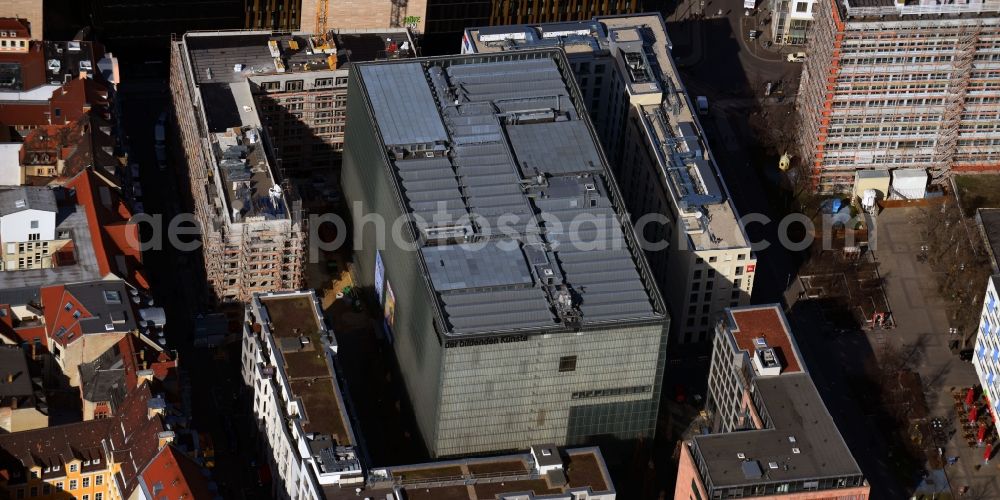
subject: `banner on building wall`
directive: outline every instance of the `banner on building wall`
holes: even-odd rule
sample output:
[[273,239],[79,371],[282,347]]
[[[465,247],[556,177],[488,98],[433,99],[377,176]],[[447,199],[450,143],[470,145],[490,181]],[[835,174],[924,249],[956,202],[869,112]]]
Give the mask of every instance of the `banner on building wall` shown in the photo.
[[385,273],[384,264],[379,250],[376,250],[374,277],[374,286],[378,298],[379,304],[383,304],[383,300]]
[[385,280],[384,321],[384,328],[388,342],[392,345],[393,339],[393,335],[392,330],[394,325],[395,309],[395,300],[394,293],[388,280]]

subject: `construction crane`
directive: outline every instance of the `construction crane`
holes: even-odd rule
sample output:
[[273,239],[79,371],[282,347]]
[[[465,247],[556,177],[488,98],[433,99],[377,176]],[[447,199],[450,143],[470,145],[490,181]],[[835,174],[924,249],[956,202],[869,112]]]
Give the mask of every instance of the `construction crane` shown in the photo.
[[316,27],[317,33],[321,40],[325,42],[327,38],[327,20],[328,16],[329,0],[316,0]]

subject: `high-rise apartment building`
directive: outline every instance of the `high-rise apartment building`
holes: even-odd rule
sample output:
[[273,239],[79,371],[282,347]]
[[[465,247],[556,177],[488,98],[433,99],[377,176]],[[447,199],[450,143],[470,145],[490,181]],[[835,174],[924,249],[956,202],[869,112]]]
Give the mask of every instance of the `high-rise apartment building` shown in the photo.
[[411,57],[415,48],[408,29],[343,31],[320,37],[301,34],[272,34],[268,32],[192,32],[172,44],[172,93],[175,113],[196,206],[195,212],[202,229],[205,263],[210,290],[221,302],[246,301],[256,292],[297,289],[302,286],[305,242],[301,204],[291,179],[319,171],[335,177],[343,144],[348,69],[353,62]]
[[682,444],[674,498],[844,499],[867,499],[870,488],[823,402],[806,368],[788,324],[778,305],[731,308],[725,320],[717,324],[705,407],[710,417],[712,434],[699,435]]
[[[543,24],[535,26],[504,26],[467,29],[463,39],[462,53],[492,54],[559,46],[567,55],[588,110],[625,197],[626,205],[644,240],[651,243],[667,242],[666,248],[652,247],[645,253],[671,311],[673,342],[705,341],[711,337],[714,322],[726,308],[749,303],[757,261],[699,123],[691,99],[680,80],[669,50],[670,43],[661,17],[657,13],[626,16],[599,17],[585,22]],[[661,216],[661,222],[649,219],[651,215]]]
[[940,182],[951,171],[1000,170],[1000,106],[995,87],[1000,84],[1000,2],[976,2],[963,0],[949,3],[932,1],[849,0],[842,2],[820,1],[817,6],[798,98],[800,156],[813,177],[813,186],[820,192],[849,192],[857,170],[880,168],[920,168],[928,171],[933,180]]
[[357,275],[361,286],[372,287],[385,310],[385,320],[424,441],[434,457],[527,448],[535,443],[580,444],[600,434],[626,439],[653,436],[667,339],[668,316],[638,241],[628,223],[623,198],[600,147],[569,64],[560,50],[542,50],[355,65],[349,80],[348,125],[342,177],[357,235]]

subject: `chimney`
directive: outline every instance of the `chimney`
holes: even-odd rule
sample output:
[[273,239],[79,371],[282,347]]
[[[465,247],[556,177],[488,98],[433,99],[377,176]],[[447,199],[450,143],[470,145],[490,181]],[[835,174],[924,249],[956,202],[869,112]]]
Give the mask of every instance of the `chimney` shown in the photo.
[[137,384],[140,385],[144,382],[151,382],[154,376],[153,370],[149,369],[144,369],[136,371],[137,379]]
[[173,442],[176,434],[172,431],[162,431],[157,434],[158,442],[158,449],[162,449]]

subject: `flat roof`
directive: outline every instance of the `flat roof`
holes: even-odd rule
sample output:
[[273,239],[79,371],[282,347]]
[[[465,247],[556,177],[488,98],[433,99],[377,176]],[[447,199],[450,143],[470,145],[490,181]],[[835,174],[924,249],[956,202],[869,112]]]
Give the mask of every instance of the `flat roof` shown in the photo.
[[727,329],[739,349],[746,352],[752,356],[758,348],[762,347],[758,342],[762,341],[768,347],[773,349],[782,363],[782,373],[806,371],[801,359],[784,315],[776,305],[764,305],[727,309],[731,325]]
[[282,360],[292,394],[291,398],[301,401],[305,414],[301,420],[304,431],[331,435],[338,446],[351,446],[353,438],[347,426],[343,400],[328,353],[328,331],[322,319],[322,313],[314,295],[308,292],[292,292],[263,295],[255,297],[268,318],[268,329],[277,347],[276,357]]
[[[419,245],[426,278],[439,302],[448,336],[562,328],[625,321],[664,321],[663,305],[630,229],[618,192],[583,107],[578,104],[574,78],[560,66],[561,53],[549,49],[519,60],[482,60],[482,56],[458,56],[403,62],[361,64],[358,69],[375,122],[382,135],[386,156],[407,211],[417,219]],[[499,234],[502,223],[513,230],[508,234]],[[406,103],[394,103],[404,91]]]
[[723,334],[730,335],[738,350],[753,356],[761,341],[776,351],[783,367],[779,375],[766,375],[751,371],[755,401],[759,401],[761,417],[768,424],[766,428],[697,436],[693,437],[694,449],[706,465],[708,478],[713,488],[849,476],[862,476],[860,470],[801,360],[796,344],[783,313],[778,305],[764,305],[728,309],[729,323]]
[[57,215],[56,233],[69,232],[74,258],[73,262],[45,269],[35,269],[0,272],[0,289],[34,287],[57,284],[75,283],[87,281],[98,280],[102,278],[93,243],[91,229],[82,206],[77,205],[72,207],[61,207]]
[[670,196],[682,217],[683,230],[696,250],[745,247],[749,244],[727,190],[692,107],[693,103],[681,80],[668,48],[671,44],[660,15],[651,13],[614,16],[599,16],[587,21],[473,28],[466,29],[466,38],[478,54],[551,47],[558,47],[569,55],[588,54],[611,59],[625,79],[626,88],[639,112],[642,126],[658,163]]
[[[756,385],[759,396],[771,421],[771,428],[698,436],[693,437],[695,448],[706,465],[708,476],[714,488],[777,482],[861,475],[861,471],[841,435],[809,375],[799,372],[780,376],[757,379]],[[756,462],[763,473],[757,478],[748,477],[743,470],[743,463]]]
[[[562,467],[553,472],[539,475],[537,470],[532,467],[533,459],[529,453],[506,455],[484,458],[468,458],[428,463],[386,467],[373,471],[373,478],[368,491],[374,494],[397,486],[404,491],[407,499],[448,500],[468,500],[494,498],[502,494],[528,493],[541,498],[575,498],[570,492],[589,491],[595,493],[614,493],[614,487],[599,449],[595,448],[563,449],[555,462]],[[383,480],[373,480],[379,476]]]
[[904,19],[920,20],[914,16],[927,15],[980,16],[986,13],[995,13],[1000,12],[1000,3],[995,0],[957,0],[950,2],[942,2],[938,0],[907,0],[903,1],[891,0],[840,0],[840,6],[849,17],[895,16]]
[[286,219],[290,216],[286,194],[280,187],[264,144],[263,127],[250,84],[252,78],[271,75],[294,78],[295,74],[331,72],[356,61],[410,57],[414,52],[414,45],[409,31],[405,29],[331,31],[325,43],[310,34],[261,31],[196,31],[186,33],[183,38],[184,49],[188,56],[190,77],[201,98],[201,110],[208,128],[221,191],[224,199],[223,215],[232,222],[241,222],[249,218],[256,220]]

